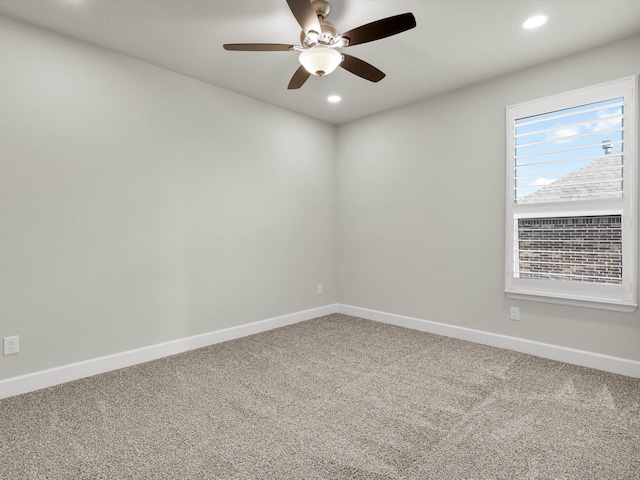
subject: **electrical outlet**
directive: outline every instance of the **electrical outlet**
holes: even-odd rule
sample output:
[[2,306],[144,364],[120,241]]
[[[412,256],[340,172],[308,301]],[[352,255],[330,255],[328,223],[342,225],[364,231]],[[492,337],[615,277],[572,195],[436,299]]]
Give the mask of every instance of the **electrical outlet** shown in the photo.
[[318,295],[322,295],[323,293],[323,286],[322,284],[318,284],[317,287],[317,293]]
[[8,355],[15,354],[19,353],[19,336],[12,336],[10,337],[4,337],[4,355]]
[[519,307],[515,307],[513,306],[511,307],[510,308],[510,319],[515,321],[519,321],[520,319],[520,312]]

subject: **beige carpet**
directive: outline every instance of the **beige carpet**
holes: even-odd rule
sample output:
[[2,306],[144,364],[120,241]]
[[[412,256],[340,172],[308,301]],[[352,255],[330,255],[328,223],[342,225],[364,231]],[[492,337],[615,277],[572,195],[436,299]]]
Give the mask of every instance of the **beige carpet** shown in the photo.
[[640,479],[640,380],[337,314],[133,367],[0,401],[0,479],[476,479]]

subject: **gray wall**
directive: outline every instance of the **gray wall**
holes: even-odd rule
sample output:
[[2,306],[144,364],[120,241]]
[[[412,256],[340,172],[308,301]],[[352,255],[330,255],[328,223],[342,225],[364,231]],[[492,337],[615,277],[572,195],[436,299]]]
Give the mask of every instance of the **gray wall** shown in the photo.
[[[0,379],[290,313],[336,302],[336,160],[325,153],[335,145],[336,128],[138,61],[0,17],[0,336],[20,335],[21,354],[0,357]],[[324,296],[316,295],[316,284],[324,284]]]
[[[21,335],[21,354],[0,357],[0,379],[337,302],[640,360],[640,316],[508,300],[502,294],[504,261],[504,109],[507,105],[640,72],[640,37],[491,81],[339,127],[333,127],[98,48],[0,17],[0,336]],[[508,321],[508,306],[520,305],[522,322]],[[315,295],[317,283],[324,283],[325,295]]]
[[[341,126],[338,133],[339,301],[344,304],[466,327],[636,360],[640,360],[640,313],[627,314],[506,299],[504,294],[505,162],[505,106],[635,74],[640,72],[640,36],[469,87],[412,105]],[[509,305],[520,306],[522,321],[515,322],[509,320]]]

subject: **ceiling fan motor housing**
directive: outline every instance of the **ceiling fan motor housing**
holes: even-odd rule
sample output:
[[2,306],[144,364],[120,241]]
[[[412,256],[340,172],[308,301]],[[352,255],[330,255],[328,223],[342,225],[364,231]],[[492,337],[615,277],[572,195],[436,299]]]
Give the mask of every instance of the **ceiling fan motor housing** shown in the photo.
[[333,44],[336,37],[338,37],[338,32],[335,26],[330,22],[319,17],[319,21],[322,31],[316,35],[314,31],[308,34],[302,31],[300,37],[302,45],[308,48],[318,44],[331,45]]

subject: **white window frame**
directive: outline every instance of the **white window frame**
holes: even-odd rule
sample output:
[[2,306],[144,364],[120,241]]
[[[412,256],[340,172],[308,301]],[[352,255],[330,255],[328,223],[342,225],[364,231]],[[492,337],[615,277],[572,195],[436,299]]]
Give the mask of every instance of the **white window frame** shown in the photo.
[[[505,294],[510,298],[610,310],[631,313],[637,308],[637,181],[638,137],[638,76],[631,76],[623,79],[507,107],[506,112],[506,158],[506,199]],[[624,149],[623,192],[621,198],[594,200],[579,200],[516,204],[514,199],[515,183],[515,120],[619,97],[624,97]],[[603,215],[622,214],[622,259],[623,277],[621,285],[617,285],[524,278],[518,278],[516,270],[517,266],[518,244],[517,230],[519,218]]]

